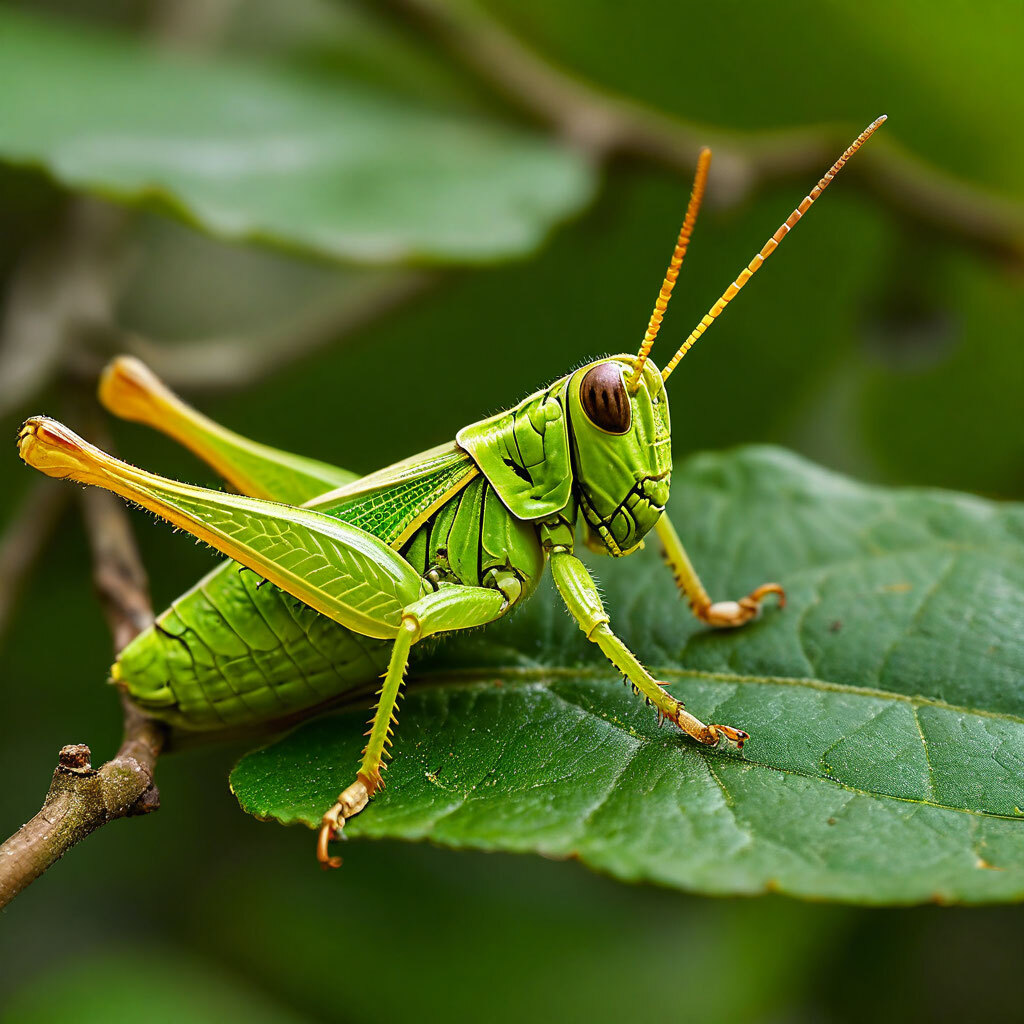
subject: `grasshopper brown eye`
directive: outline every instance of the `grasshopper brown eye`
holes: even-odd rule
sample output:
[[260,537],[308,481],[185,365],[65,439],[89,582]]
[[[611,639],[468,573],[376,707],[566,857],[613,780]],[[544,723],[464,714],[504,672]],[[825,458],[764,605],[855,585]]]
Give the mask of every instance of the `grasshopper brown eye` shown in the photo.
[[581,382],[580,398],[584,411],[593,424],[601,429],[616,434],[625,433],[629,429],[631,421],[631,407],[621,369],[616,363],[601,363],[590,369]]

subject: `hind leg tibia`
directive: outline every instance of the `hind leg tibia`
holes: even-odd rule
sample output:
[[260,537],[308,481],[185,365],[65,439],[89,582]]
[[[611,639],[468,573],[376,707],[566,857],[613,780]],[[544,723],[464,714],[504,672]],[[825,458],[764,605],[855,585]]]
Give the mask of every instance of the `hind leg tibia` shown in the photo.
[[209,465],[241,494],[299,505],[356,479],[356,475],[321,462],[286,452],[248,439],[216,423],[181,400],[144,363],[133,357],[120,355],[104,369],[99,386],[99,399],[109,411],[123,419],[145,424],[173,438]]

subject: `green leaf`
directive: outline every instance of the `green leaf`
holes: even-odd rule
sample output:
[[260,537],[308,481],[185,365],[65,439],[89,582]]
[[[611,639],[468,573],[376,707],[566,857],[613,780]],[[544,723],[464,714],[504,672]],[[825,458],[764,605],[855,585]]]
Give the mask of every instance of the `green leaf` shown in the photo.
[[476,121],[417,108],[335,75],[312,76],[270,63],[190,59],[163,53],[128,39],[2,10],[0,14],[0,107],[4,128],[0,141],[0,158],[13,164],[37,166],[67,186],[172,212],[221,237],[271,242],[333,258],[366,262],[421,261],[479,262],[530,253],[555,223],[577,212],[593,195],[594,173],[581,157],[550,142]]
[[[507,623],[449,642],[419,666],[403,707],[386,791],[346,827],[346,835],[419,839],[455,846],[571,857],[625,880],[644,880],[715,894],[781,891],[799,896],[871,903],[1011,900],[1024,895],[1024,510],[952,493],[888,490],[848,481],[778,449],[758,448],[692,458],[677,470],[671,513],[714,595],[736,597],[771,578],[787,586],[789,605],[736,632],[712,632],[694,625],[653,549],[622,562],[596,562],[615,628],[697,716],[746,728],[753,734],[742,755],[702,749],[654,719],[570,622],[548,587]],[[313,826],[353,774],[366,715],[364,709],[316,719],[238,763],[230,782],[243,808],[260,817]]]

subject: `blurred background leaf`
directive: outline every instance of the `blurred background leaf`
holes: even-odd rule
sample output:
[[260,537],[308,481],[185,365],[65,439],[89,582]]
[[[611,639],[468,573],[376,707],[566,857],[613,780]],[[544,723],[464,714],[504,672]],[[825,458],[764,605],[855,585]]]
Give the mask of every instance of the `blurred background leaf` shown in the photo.
[[128,41],[0,10],[0,94],[7,112],[0,152],[11,163],[42,168],[62,184],[126,202],[139,202],[175,213],[222,237],[274,242],[324,256],[375,263],[420,260],[474,261],[521,255],[535,247],[553,223],[578,210],[591,194],[593,177],[585,164],[566,150],[481,123],[473,123],[393,101],[335,75],[328,79],[272,66],[175,58]]
[[[243,1020],[257,1024],[295,1024],[307,1018],[282,1006],[278,1006],[240,980],[236,981],[200,962],[156,946],[144,955],[126,943],[123,949],[72,959],[68,968],[51,981],[42,997],[24,991],[6,1009],[4,1019],[10,1023],[21,1022],[75,1020],[85,1024],[130,1024],[142,1017],[157,1024],[174,1024],[184,1017],[195,1024],[221,1024],[225,1021]],[[174,993],[174,998],[154,998],[155,993]]]
[[[479,1019],[483,1006],[494,1018],[680,1016],[696,1001],[702,1017],[758,1020],[1020,1018],[1018,909],[858,911],[779,900],[713,901],[613,883],[569,864],[378,843],[349,843],[345,868],[328,878],[303,869],[308,833],[263,827],[239,813],[223,780],[242,748],[229,745],[165,759],[158,770],[165,805],[159,814],[99,831],[4,912],[0,947],[0,1013],[16,995],[22,1019],[55,1020],[65,970],[77,1004],[135,1007],[134,997],[91,963],[116,963],[127,946],[154,950],[148,1008],[179,1005],[176,966],[196,962],[225,989],[262,1002],[307,1019]],[[404,268],[340,268],[275,249],[224,245],[155,213],[124,212],[110,230],[112,252],[93,244],[73,266],[107,304],[83,303],[50,327],[51,355],[1,407],[9,437],[25,414],[62,411],[67,382],[88,378],[115,348],[140,351],[216,417],[253,436],[364,471],[450,437],[461,424],[507,405],[589,354],[634,348],[650,310],[689,187],[687,169],[626,155],[606,166],[595,203],[528,260],[409,279]],[[676,452],[769,440],[870,480],[947,486],[1002,497],[1024,497],[1024,433],[1020,428],[1022,291],[1014,215],[1000,216],[997,246],[947,230],[941,208],[931,220],[904,216],[854,163],[678,374],[673,395]],[[770,144],[780,131],[825,123],[838,141],[884,110],[891,118],[877,144],[903,150],[1003,201],[1021,201],[1021,10],[997,1],[937,8],[919,1],[820,7],[796,0],[776,6],[489,1],[498,22],[559,67],[742,146]],[[316,0],[173,3],[156,12],[144,0],[35,0],[1,7],[60,17],[47,30],[88,48],[96,27],[200,53],[230,76],[240,64],[316,91],[367,89],[415,118],[467,118],[502,139],[555,135],[393,7]],[[103,685],[110,645],[90,588],[85,538],[70,511],[51,537],[6,630],[0,679],[8,726],[0,743],[0,819],[12,827],[36,812],[59,745],[81,739],[110,754],[120,735],[115,695]],[[719,187],[704,214],[660,344],[679,340],[821,173],[770,176],[752,191]],[[27,265],[68,265],[82,201],[29,168],[0,171],[0,271],[5,297],[49,295]],[[140,519],[136,526],[159,607],[181,592],[211,563],[207,553]],[[165,440],[122,427],[116,437],[130,461],[203,483],[215,481]],[[11,521],[33,481],[12,455],[0,461],[3,521]],[[10,381],[8,353],[24,322],[0,338],[0,393]],[[49,80],[28,69],[39,86],[32,107],[45,111]],[[338,981],[355,961],[365,982],[347,988]],[[682,535],[710,525],[696,508]],[[901,197],[917,202],[930,188],[926,179]]]

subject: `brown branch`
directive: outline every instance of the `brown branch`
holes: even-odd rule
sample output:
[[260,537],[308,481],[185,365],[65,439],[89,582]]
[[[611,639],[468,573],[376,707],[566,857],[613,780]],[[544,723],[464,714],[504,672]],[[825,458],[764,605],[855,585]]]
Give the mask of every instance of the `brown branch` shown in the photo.
[[18,263],[8,289],[0,331],[0,415],[5,415],[22,405],[54,377],[66,355],[96,326],[109,323],[113,315],[114,282],[120,261],[120,240],[129,215],[117,208],[84,196],[69,201],[58,228],[26,253]]
[[[287,323],[252,336],[240,337],[225,336],[165,345],[131,332],[118,332],[105,346],[140,357],[170,386],[188,390],[235,390],[251,386],[346,335],[352,333],[424,292],[439,276],[425,271],[388,271],[368,278],[357,294],[344,293],[331,296],[302,310]],[[77,369],[90,380],[95,379],[100,366],[81,362]]]
[[[738,202],[753,188],[779,179],[816,177],[849,141],[849,129],[827,126],[767,133],[728,133],[710,130],[600,89],[556,67],[482,11],[452,0],[386,0],[387,5],[429,34],[470,71],[518,107],[601,160],[618,154],[645,158],[690,174],[703,144],[715,147],[715,166],[709,188],[720,205]],[[925,224],[1001,258],[1024,261],[1024,205],[995,196],[954,177],[901,150],[893,141],[880,138],[860,158],[853,176],[904,219]]]
[[[51,262],[43,251],[27,261],[0,340],[0,369],[20,371],[14,387],[0,374],[0,403],[17,404],[66,357],[69,345],[102,334],[112,326],[123,213],[86,199],[75,200]],[[155,765],[166,740],[165,728],[123,698],[123,739],[115,756],[98,769],[91,768],[91,751],[83,743],[63,746],[42,810],[0,846],[0,909],[80,841],[111,820],[147,813],[159,807],[159,795],[154,782]],[[124,505],[110,493],[90,488],[83,494],[83,513],[93,557],[93,580],[109,624],[115,652],[119,652],[153,620],[147,578],[133,538]],[[235,0],[178,0],[174,3],[156,0],[155,13],[161,38],[185,39],[193,47],[210,40],[235,9]],[[110,446],[89,404],[90,434]],[[38,343],[46,348],[43,358],[32,352]],[[13,549],[20,547],[16,531]]]
[[160,738],[141,730],[126,739],[116,757],[97,770],[90,767],[90,749],[81,743],[64,746],[42,809],[0,848],[0,909],[5,906],[76,844],[108,821],[156,809],[158,797],[152,782],[153,765],[159,751]]
[[[89,747],[79,743],[62,747],[49,790],[40,811],[0,847],[0,909],[64,855],[74,845],[111,820],[150,812],[159,806],[159,795],[154,783],[154,768],[165,739],[163,727],[124,701],[124,737],[116,755],[98,769],[91,768]],[[83,494],[84,512],[93,552],[94,582],[106,612],[117,652],[152,621],[146,577],[133,540],[124,507],[113,495],[92,488]]]

